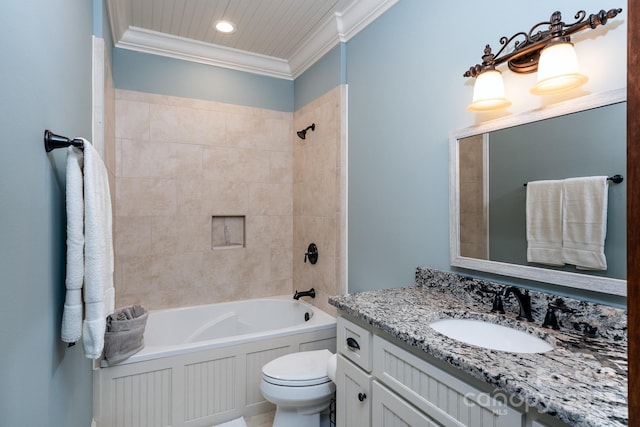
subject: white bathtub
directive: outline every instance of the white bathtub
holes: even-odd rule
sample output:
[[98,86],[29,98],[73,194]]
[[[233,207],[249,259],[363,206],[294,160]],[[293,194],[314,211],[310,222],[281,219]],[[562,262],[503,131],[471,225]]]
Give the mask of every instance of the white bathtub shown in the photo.
[[272,405],[265,401],[259,390],[262,366],[275,358],[288,353],[326,348],[335,353],[335,318],[308,304],[284,296],[278,297],[154,311],[150,312],[144,338],[145,348],[122,363],[112,367],[104,366],[94,372],[94,414],[98,427],[135,427],[180,426],[207,427],[242,416],[256,415],[273,409]]

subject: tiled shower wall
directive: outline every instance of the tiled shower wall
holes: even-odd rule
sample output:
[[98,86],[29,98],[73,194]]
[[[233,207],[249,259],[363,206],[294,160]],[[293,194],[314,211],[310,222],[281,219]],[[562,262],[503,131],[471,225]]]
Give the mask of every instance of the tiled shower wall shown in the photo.
[[[116,208],[114,245],[116,254],[115,276],[117,307],[140,302],[150,309],[201,304],[292,293],[293,286],[293,200],[292,113],[122,90],[116,90]],[[211,249],[212,216],[245,216],[245,248]]]
[[[315,131],[308,131],[305,141],[295,136],[293,147],[294,164],[293,209],[293,248],[294,252],[293,265],[294,286],[299,290],[306,290],[312,287],[316,290],[316,298],[313,303],[325,311],[335,314],[335,309],[327,303],[328,296],[346,293],[346,151],[346,86],[340,86],[303,107],[294,114],[294,130],[302,130],[314,122],[316,126]],[[308,245],[313,242],[317,244],[319,256],[317,264],[304,263],[304,258]]]
[[[327,296],[346,292],[346,248],[346,92],[344,86],[333,90],[302,108],[294,114],[227,104],[123,90],[116,90],[116,213],[114,226],[116,305],[121,306],[137,303],[156,309],[286,294],[315,287],[318,296],[311,302],[329,312],[335,311],[327,302]],[[245,248],[212,249],[212,216],[245,216]],[[311,241],[318,245],[320,256],[317,264],[303,263],[306,249]],[[294,132],[316,122],[316,131],[308,133],[306,141],[300,140]]]

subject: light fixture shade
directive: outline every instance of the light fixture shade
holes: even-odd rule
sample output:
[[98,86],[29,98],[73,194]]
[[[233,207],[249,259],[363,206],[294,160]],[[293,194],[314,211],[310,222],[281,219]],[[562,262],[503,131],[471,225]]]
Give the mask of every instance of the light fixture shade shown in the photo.
[[512,103],[505,97],[503,80],[500,72],[496,70],[488,70],[478,75],[475,82],[472,103],[466,108],[470,111],[477,112],[489,111],[508,107]]
[[550,45],[542,50],[539,61],[537,84],[530,90],[534,95],[542,95],[551,94],[570,90],[579,87],[588,81],[588,77],[582,74],[580,74],[576,54],[572,43],[566,42],[561,42]]

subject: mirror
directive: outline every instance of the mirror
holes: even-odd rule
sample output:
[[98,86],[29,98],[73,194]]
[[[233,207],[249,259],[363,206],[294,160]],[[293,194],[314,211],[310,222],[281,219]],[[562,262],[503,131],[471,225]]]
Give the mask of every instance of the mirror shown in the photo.
[[464,268],[616,295],[626,296],[626,183],[610,183],[608,193],[607,216],[607,236],[605,242],[605,254],[607,258],[607,271],[580,270],[568,265],[559,267],[527,262],[527,247],[525,209],[526,203],[526,182],[600,175],[626,175],[626,89],[615,91],[586,96],[530,112],[506,117],[450,133],[450,249],[451,265]]

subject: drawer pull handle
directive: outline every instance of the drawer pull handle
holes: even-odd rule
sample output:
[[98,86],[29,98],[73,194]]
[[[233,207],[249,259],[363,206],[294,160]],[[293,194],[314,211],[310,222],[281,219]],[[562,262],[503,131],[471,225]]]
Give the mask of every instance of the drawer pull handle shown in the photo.
[[359,350],[360,350],[360,347],[357,341],[353,338],[349,337],[346,341],[347,345],[352,351]]
[[359,393],[358,395],[358,399],[361,403],[362,402],[367,398],[367,395],[364,393]]

